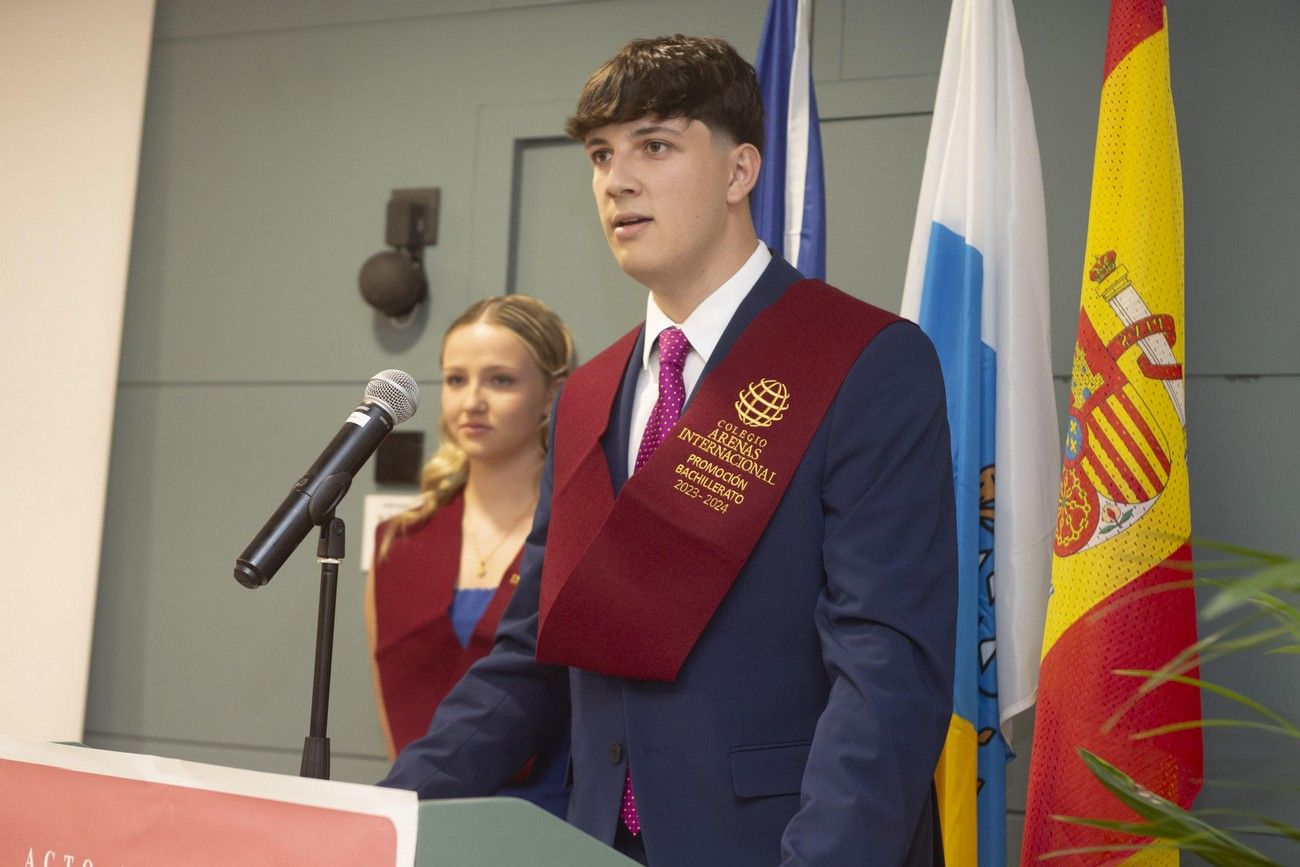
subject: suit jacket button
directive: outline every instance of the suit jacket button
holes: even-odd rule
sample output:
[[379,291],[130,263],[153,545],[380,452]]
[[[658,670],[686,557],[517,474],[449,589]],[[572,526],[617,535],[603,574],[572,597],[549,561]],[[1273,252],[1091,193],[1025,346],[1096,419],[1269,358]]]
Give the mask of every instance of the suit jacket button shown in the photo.
[[614,743],[609,746],[608,751],[609,758],[611,762],[616,764],[620,762],[622,757],[622,749],[620,743]]

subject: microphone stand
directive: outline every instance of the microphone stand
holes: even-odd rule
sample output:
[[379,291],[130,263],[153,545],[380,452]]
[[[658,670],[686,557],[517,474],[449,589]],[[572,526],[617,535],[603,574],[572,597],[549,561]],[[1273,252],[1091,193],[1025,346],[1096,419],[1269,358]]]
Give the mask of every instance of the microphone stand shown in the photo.
[[335,517],[332,510],[320,521],[320,535],[317,548],[317,559],[321,567],[321,576],[316,645],[316,651],[309,733],[305,739],[300,772],[300,776],[321,779],[330,779],[330,750],[327,727],[338,577],[338,567],[344,556],[345,546],[345,524],[341,518]]

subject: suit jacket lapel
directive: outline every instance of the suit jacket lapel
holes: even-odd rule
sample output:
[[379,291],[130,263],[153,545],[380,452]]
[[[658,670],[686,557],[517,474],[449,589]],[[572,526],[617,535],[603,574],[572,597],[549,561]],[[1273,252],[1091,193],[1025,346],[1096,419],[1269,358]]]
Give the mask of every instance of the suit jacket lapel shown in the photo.
[[644,350],[645,335],[644,326],[633,348],[621,382],[614,410],[614,422],[607,430],[602,440],[615,496],[621,490],[628,478],[627,454],[637,379]]

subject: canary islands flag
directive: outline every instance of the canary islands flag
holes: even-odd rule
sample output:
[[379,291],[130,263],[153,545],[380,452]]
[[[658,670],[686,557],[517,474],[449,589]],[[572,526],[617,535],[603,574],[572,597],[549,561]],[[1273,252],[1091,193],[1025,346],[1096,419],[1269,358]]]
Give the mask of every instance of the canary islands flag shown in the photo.
[[919,324],[935,343],[944,375],[951,433],[957,510],[959,603],[953,718],[936,777],[947,864],[1005,865],[1005,767],[1009,757],[1009,719],[1034,702],[1049,574],[1059,446],[1050,364],[1048,264],[1041,166],[1012,0],[956,0],[952,4],[901,311]]
[[[1137,818],[1102,788],[1075,753],[1082,746],[1115,765],[1152,791],[1187,808],[1199,790],[1202,771],[1199,692],[1190,685],[1170,682],[1139,695],[1140,682],[1117,671],[1157,669],[1196,640],[1195,599],[1191,583],[1190,518],[1185,429],[1183,271],[1183,210],[1179,153],[1170,86],[1168,44],[1164,0],[1113,0],[1104,68],[1086,250],[1054,544],[1051,595],[1042,650],[1040,694],[1031,764],[1021,863],[1034,865],[1047,851],[1134,844],[1131,837],[1056,821],[1055,815],[1130,822]],[[1136,847],[1126,864],[1177,864],[1176,850]],[[1094,865],[1118,863],[1114,850],[1077,855],[1071,863]],[[1139,736],[1165,726],[1177,727],[1158,736]]]
[[763,162],[759,178],[751,196],[752,213],[758,237],[808,277],[825,279],[825,202],[820,133],[811,72],[811,34],[812,0],[771,0],[763,30],[756,65],[765,110]]

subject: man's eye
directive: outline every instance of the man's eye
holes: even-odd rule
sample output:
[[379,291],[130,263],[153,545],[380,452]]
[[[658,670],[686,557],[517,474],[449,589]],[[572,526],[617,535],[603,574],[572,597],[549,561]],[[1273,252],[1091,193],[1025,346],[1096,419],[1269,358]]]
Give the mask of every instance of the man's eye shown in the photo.
[[592,151],[589,156],[593,164],[599,165],[609,160],[609,151],[601,149],[603,150]]
[[657,154],[665,152],[669,149],[669,145],[667,143],[660,141],[653,140],[646,143],[646,147],[647,151],[653,154]]
[[464,384],[464,377],[458,374],[450,374],[444,376],[444,384],[450,386],[458,386]]

